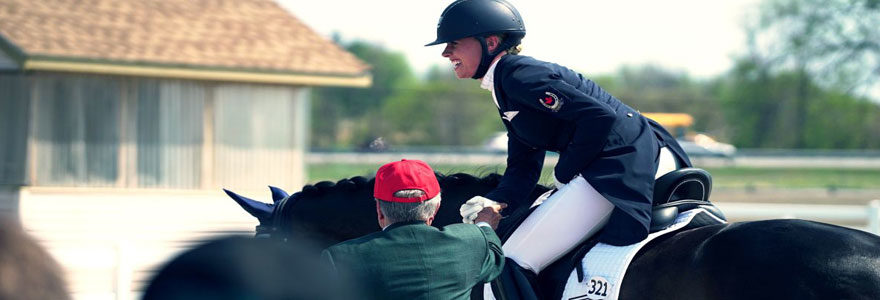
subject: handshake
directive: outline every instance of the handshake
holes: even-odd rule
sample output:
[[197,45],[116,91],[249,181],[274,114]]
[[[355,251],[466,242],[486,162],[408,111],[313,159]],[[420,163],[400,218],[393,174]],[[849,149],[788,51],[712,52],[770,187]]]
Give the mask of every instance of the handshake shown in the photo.
[[460,207],[460,215],[463,217],[462,222],[465,223],[472,224],[482,222],[488,223],[493,229],[497,228],[499,222],[502,217],[500,211],[507,207],[507,204],[493,201],[484,197],[476,196],[469,200]]

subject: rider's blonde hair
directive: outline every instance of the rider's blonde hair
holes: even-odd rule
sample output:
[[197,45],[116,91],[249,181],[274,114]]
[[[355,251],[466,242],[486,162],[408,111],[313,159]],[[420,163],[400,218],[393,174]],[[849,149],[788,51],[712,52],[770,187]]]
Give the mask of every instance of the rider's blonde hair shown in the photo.
[[[514,55],[518,55],[522,50],[522,45],[518,44],[511,47],[506,50],[507,54]],[[506,38],[508,38],[509,34],[505,33],[501,34],[493,34],[489,36],[495,36],[499,38],[499,44],[503,42]]]

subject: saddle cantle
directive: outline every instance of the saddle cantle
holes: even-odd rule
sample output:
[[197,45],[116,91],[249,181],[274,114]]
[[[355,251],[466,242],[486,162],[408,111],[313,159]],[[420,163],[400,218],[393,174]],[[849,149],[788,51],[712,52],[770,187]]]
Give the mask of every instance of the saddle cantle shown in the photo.
[[650,228],[650,232],[655,232],[667,227],[671,224],[680,213],[696,208],[702,208],[719,219],[726,220],[724,214],[708,200],[712,186],[712,179],[710,174],[704,170],[697,168],[682,168],[663,175],[655,181],[653,200],[652,216]]

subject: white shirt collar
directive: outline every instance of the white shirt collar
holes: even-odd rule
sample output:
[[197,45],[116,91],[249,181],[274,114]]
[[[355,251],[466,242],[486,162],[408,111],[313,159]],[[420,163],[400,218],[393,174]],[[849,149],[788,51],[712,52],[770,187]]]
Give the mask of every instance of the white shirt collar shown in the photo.
[[481,81],[481,88],[494,92],[494,71],[497,65],[500,60],[500,57],[496,57],[493,62],[488,69]]

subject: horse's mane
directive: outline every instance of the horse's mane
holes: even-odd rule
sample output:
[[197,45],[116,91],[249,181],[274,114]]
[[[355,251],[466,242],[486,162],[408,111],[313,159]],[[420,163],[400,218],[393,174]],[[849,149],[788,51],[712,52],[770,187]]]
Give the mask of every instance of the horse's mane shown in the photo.
[[[375,178],[367,178],[360,175],[335,181],[324,181],[304,186],[302,190],[288,197],[280,210],[280,223],[276,222],[283,235],[302,237],[321,241],[327,245],[368,234],[380,230],[376,221],[375,204],[372,194]],[[458,173],[447,175],[435,173],[441,188],[442,202],[432,225],[439,227],[460,222],[459,206],[472,197],[478,195],[484,195],[493,189],[500,183],[502,176],[494,173],[478,177],[467,173]],[[538,185],[530,196],[534,199],[549,188]],[[512,212],[519,208],[509,207],[508,212]]]
[[295,195],[300,195],[297,197],[319,197],[326,194],[338,191],[354,191],[373,188],[375,178],[370,178],[368,179],[362,176],[353,177],[342,179],[336,182],[328,181],[323,181],[316,183],[313,185],[305,185],[301,191],[294,194]]

